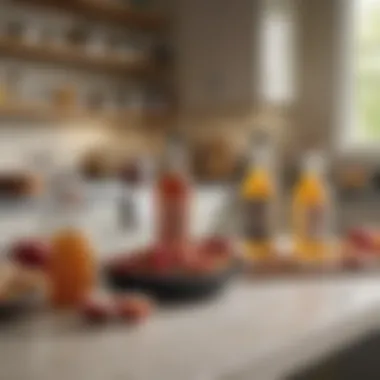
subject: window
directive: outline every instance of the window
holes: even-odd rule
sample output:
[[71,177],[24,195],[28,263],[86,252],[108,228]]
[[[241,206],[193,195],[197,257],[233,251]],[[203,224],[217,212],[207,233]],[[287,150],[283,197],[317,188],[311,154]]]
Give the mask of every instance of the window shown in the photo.
[[294,52],[295,48],[295,29],[294,10],[292,6],[292,2],[287,0],[262,0],[263,12],[262,10],[261,40],[261,60],[260,64],[261,80],[261,98],[272,104],[289,104],[294,100],[295,92],[295,56]]
[[351,70],[354,74],[353,80],[352,99],[351,105],[354,112],[352,116],[350,138],[355,144],[359,144],[363,143],[368,144],[376,141],[380,141],[380,0],[354,0],[354,6],[351,10],[352,19],[351,26],[353,33],[349,33],[353,39],[353,44],[350,45],[353,50]]

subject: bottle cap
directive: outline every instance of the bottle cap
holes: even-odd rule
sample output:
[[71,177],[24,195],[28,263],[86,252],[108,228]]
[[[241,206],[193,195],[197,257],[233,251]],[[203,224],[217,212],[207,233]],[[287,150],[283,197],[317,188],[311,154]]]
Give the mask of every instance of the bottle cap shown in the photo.
[[317,151],[312,151],[308,152],[305,158],[305,160],[303,164],[304,168],[304,170],[311,172],[321,173],[324,170],[325,166],[325,161],[321,153]]
[[269,162],[271,155],[271,141],[269,136],[267,132],[262,129],[253,132],[250,138],[251,146],[251,151],[250,158],[251,162],[261,164]]

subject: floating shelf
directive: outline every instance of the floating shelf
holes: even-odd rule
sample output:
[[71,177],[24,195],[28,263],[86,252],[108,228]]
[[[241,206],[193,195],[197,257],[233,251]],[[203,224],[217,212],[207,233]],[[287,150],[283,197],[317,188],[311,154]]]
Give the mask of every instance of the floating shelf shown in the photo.
[[147,110],[143,111],[124,110],[116,111],[92,111],[75,107],[60,107],[52,105],[48,105],[39,103],[27,103],[19,101],[10,101],[0,104],[0,118],[33,121],[80,121],[90,121],[103,123],[108,125],[125,126],[131,127],[135,126],[160,124],[169,122],[172,116],[170,112],[166,111],[155,112]]
[[31,44],[16,40],[2,38],[0,41],[0,54],[22,59],[40,62],[47,62],[59,64],[69,65],[77,68],[108,73],[116,75],[157,77],[161,74],[152,63],[144,60],[136,60],[132,62],[117,56],[107,55],[92,55],[79,48],[70,47],[50,46]]
[[0,105],[0,118],[6,118],[33,121],[44,121],[53,120],[57,121],[62,120],[85,118],[99,118],[99,115],[92,114],[88,111],[87,111],[72,107],[72,108],[55,107],[52,105],[48,105],[40,103],[27,103],[20,101],[12,100],[14,101],[7,101],[1,104]]
[[7,102],[0,104],[0,118],[12,118],[32,120],[40,120],[51,119],[52,117],[56,117],[56,110],[50,107],[45,106],[40,104],[28,104],[12,101]]
[[119,24],[140,29],[154,31],[160,31],[164,29],[167,24],[166,19],[161,15],[155,12],[146,10],[137,10],[132,7],[128,7],[100,0],[68,0],[64,1],[52,0],[15,0],[14,1],[26,4],[29,6],[35,6],[74,14],[100,21]]

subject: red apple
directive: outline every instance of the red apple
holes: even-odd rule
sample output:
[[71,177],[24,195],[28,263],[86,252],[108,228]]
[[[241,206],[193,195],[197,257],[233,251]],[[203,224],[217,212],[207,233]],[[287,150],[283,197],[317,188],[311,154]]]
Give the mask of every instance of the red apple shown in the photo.
[[380,253],[380,236],[379,231],[375,231],[373,236],[374,244],[374,250],[375,250],[377,255],[379,255]]
[[347,255],[342,258],[341,264],[344,269],[351,270],[358,270],[362,268],[363,266],[363,261],[361,257],[359,256]]
[[173,268],[174,260],[173,252],[167,247],[163,245],[157,245],[159,246],[152,247],[149,251],[147,258],[149,268],[156,272],[164,272],[168,271]]
[[231,243],[227,238],[218,236],[213,236],[201,242],[200,247],[200,249],[201,253],[215,255],[225,255],[230,253],[231,249]]
[[195,259],[190,262],[186,268],[189,273],[201,275],[206,274],[210,274],[224,266],[226,262],[225,258],[221,258],[214,256],[199,256],[194,258]]
[[373,232],[369,230],[362,228],[357,228],[350,230],[347,235],[347,238],[350,243],[356,248],[357,248],[358,252],[363,252],[367,253],[375,248],[375,241]]
[[27,239],[16,242],[11,248],[10,251],[10,258],[20,264],[27,267],[38,268],[45,268],[48,260],[50,256],[51,252],[49,245],[41,240],[35,239]]
[[105,297],[91,297],[86,299],[80,307],[80,312],[83,317],[88,321],[92,323],[103,323],[108,321],[112,319],[115,315],[115,307],[110,299]]
[[145,296],[137,295],[125,295],[127,296],[120,297],[116,299],[116,308],[118,316],[124,320],[131,322],[141,322],[151,315],[153,311],[153,304],[152,300]]

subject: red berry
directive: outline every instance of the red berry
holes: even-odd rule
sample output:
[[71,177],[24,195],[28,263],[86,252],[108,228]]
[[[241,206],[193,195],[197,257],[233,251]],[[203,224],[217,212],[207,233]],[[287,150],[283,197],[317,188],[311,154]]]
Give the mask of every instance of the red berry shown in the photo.
[[208,274],[213,272],[218,266],[217,261],[215,258],[211,257],[199,256],[190,262],[187,267],[188,272],[195,274]]
[[122,297],[116,300],[116,305],[117,315],[124,320],[132,322],[140,322],[146,319],[153,311],[153,305],[152,301],[148,298],[143,296],[135,295],[130,295]]
[[207,239],[201,243],[200,249],[202,253],[207,254],[215,255],[220,255],[229,254],[231,250],[231,245],[229,240],[223,237],[214,236]]
[[157,272],[164,272],[168,271],[172,268],[173,264],[173,254],[169,248],[164,246],[157,246],[152,249],[149,253],[148,260],[150,269]]
[[373,234],[371,231],[359,228],[357,228],[349,231],[347,237],[350,243],[351,243],[362,252],[371,250],[375,248],[375,243]]
[[45,268],[51,253],[50,247],[44,242],[40,240],[34,239],[26,239],[15,243],[11,248],[10,253],[10,257],[15,261],[20,264],[28,267],[37,268]]

